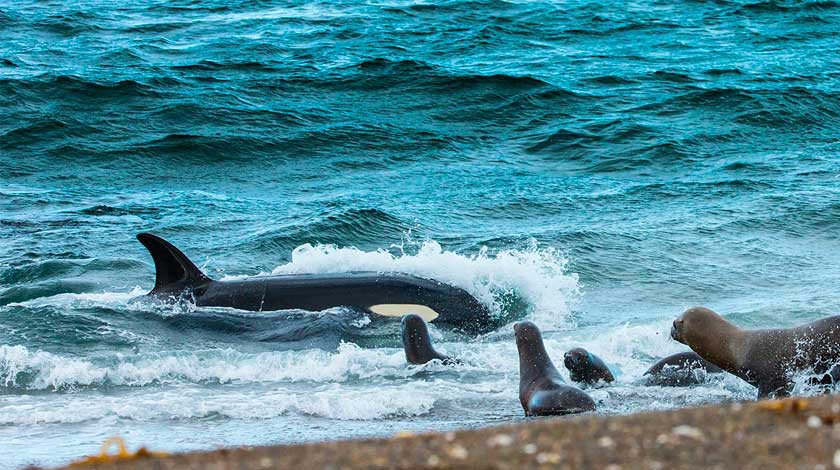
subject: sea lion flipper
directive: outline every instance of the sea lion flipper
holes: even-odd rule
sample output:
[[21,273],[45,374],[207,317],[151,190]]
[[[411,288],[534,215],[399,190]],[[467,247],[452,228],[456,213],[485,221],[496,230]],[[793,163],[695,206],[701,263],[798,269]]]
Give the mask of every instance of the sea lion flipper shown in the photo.
[[210,280],[192,261],[171,243],[155,235],[148,233],[140,233],[136,237],[148,250],[154,261],[156,272],[156,279],[154,288],[151,293],[164,291],[169,292],[197,286]]

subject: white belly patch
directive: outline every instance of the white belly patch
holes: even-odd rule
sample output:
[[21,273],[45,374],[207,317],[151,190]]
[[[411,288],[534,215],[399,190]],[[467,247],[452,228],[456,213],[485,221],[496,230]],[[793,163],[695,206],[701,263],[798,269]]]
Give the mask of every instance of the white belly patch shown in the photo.
[[391,317],[401,317],[410,314],[415,314],[419,316],[426,322],[431,322],[439,316],[437,312],[427,306],[415,304],[381,304],[368,307],[368,310],[379,315]]

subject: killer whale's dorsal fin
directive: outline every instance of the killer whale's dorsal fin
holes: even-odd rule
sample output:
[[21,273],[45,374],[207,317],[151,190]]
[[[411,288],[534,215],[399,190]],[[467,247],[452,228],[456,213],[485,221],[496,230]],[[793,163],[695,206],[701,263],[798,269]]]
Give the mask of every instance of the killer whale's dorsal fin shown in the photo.
[[185,255],[177,248],[167,241],[155,235],[148,233],[140,233],[136,237],[148,250],[154,261],[156,272],[156,279],[153,291],[170,291],[184,289],[208,282],[211,280]]

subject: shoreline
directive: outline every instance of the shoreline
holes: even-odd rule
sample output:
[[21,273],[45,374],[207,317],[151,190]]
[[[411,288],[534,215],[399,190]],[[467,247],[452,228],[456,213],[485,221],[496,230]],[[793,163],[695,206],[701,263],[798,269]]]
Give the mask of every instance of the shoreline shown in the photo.
[[556,418],[538,418],[528,422],[451,432],[420,434],[401,433],[389,438],[325,442],[290,445],[233,448],[121,460],[113,463],[68,466],[63,468],[103,468],[175,470],[192,469],[238,470],[248,468],[480,468],[515,469],[528,467],[625,469],[630,468],[666,469],[677,468],[792,468],[825,469],[840,468],[840,394],[814,397],[727,403],[698,407],[615,416],[588,415]]

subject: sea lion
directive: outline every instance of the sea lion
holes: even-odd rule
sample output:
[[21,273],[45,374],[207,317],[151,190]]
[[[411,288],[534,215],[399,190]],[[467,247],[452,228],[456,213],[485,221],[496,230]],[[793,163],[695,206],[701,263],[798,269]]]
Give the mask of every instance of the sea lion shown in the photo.
[[652,386],[672,386],[676,387],[696,385],[704,382],[707,374],[725,372],[715,365],[707,361],[694,352],[683,352],[669,356],[658,361],[644,373],[645,385]]
[[791,376],[798,372],[809,372],[828,375],[840,361],[840,316],[833,316],[793,328],[745,330],[738,327],[711,310],[703,307],[695,307],[687,310],[674,321],[671,333],[673,339],[689,346],[703,358],[758,388],[758,398],[786,396],[790,394],[794,385]]
[[602,359],[583,348],[575,348],[568,351],[564,354],[564,365],[569,370],[571,380],[578,383],[582,383],[588,385],[593,385],[599,382],[610,383],[614,381],[615,377]]
[[458,363],[458,361],[442,354],[436,351],[432,345],[426,322],[418,315],[414,314],[410,314],[403,317],[401,324],[401,336],[407,361],[412,364],[424,364],[432,360],[437,359],[448,365]]
[[561,415],[591,411],[595,411],[595,403],[589,395],[574,386],[566,385],[551,360],[545,349],[540,331],[534,323],[527,321],[515,323],[514,328],[520,363],[520,384],[519,397],[526,416]]

